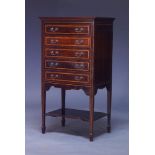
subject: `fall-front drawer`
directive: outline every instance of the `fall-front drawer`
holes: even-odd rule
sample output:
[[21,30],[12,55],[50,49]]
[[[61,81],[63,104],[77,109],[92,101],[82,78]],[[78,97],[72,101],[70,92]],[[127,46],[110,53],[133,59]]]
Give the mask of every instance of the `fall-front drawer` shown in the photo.
[[90,32],[90,25],[88,24],[79,24],[81,25],[77,24],[72,24],[74,23],[70,24],[56,24],[52,23],[54,24],[45,24],[44,28],[44,32],[48,34],[81,34],[88,35]]
[[91,38],[89,37],[53,37],[45,36],[44,40],[44,44],[46,45],[53,46],[57,46],[55,47],[60,46],[64,46],[62,47],[66,46],[70,46],[75,47],[73,46],[78,47],[91,47]]
[[85,71],[89,71],[89,62],[80,62],[66,61],[52,60],[45,60],[45,69],[61,69],[74,70]]
[[90,51],[88,50],[81,50],[65,49],[59,49],[49,48],[45,48],[45,57],[50,57],[65,58],[76,58],[85,59],[89,59]]
[[89,83],[90,79],[89,81],[89,76],[87,75],[79,74],[65,73],[51,72],[47,72],[46,70],[45,75],[45,80],[50,81],[61,81],[76,82],[85,83]]

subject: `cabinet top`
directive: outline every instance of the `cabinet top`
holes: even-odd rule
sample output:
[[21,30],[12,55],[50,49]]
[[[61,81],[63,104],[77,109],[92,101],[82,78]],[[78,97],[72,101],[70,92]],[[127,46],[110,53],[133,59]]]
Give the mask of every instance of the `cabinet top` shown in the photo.
[[48,20],[61,21],[65,21],[69,20],[72,21],[70,20],[77,21],[108,21],[106,20],[110,21],[114,21],[115,18],[109,17],[99,17],[91,16],[85,17],[87,16],[84,16],[80,17],[39,17],[42,21],[46,20],[44,21]]

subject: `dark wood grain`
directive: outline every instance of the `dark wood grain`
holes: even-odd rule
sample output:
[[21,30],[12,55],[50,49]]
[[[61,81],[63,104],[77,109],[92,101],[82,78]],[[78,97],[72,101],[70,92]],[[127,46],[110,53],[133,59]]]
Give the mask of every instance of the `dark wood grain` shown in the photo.
[[45,46],[60,47],[62,46],[65,47],[69,46],[74,47],[82,47],[87,48],[91,47],[91,45],[90,38],[88,37],[66,37],[62,36],[64,37],[60,36],[62,37],[58,36],[60,37],[51,36],[53,37],[49,36],[45,36],[44,42]]
[[45,62],[45,69],[52,69],[56,68],[54,69],[60,69],[58,70],[62,69],[81,71],[89,71],[89,62],[82,62],[70,61],[64,60],[62,61],[58,60],[46,59]]
[[88,60],[90,56],[90,52],[89,50],[85,50],[69,49],[61,49],[49,48],[45,48],[45,57],[48,58],[54,58],[65,59],[69,59],[69,58],[71,59],[75,59],[79,60],[83,59],[86,60],[84,59]]
[[[42,132],[45,133],[45,112],[47,116],[62,117],[62,126],[65,126],[65,118],[71,118],[80,119],[85,121],[89,121],[89,137],[90,141],[93,141],[93,135],[94,121],[102,117],[107,116],[107,131],[110,132],[111,130],[111,125],[112,85],[112,53],[113,31],[113,24],[114,18],[94,17],[40,17],[42,24],[42,32],[41,37],[42,41],[41,70],[41,86],[42,90],[41,94],[42,100]],[[79,90],[80,89],[84,90],[85,94],[89,96],[89,111],[85,111],[65,108],[65,91],[71,89]],[[54,87],[61,88],[61,109],[46,113],[46,93],[52,86]],[[94,97],[96,94],[98,89],[102,89],[107,88],[107,109],[106,113],[94,112]]]
[[63,82],[67,81],[69,82],[88,83],[90,82],[89,77],[88,75],[80,74],[65,73],[54,72],[50,72],[46,71],[45,74],[45,78],[48,82],[49,80],[53,81],[51,80],[56,81]]
[[[78,119],[80,119],[84,121],[89,121],[90,117],[90,112],[85,110],[70,109],[66,108],[65,111],[65,118]],[[56,110],[46,113],[46,116],[58,117],[62,117],[62,114],[61,109],[57,109],[59,110]],[[107,115],[106,113],[98,112],[94,112],[94,121],[95,121],[103,117],[107,116]]]
[[47,24],[49,23],[45,24],[45,29],[44,27],[45,33],[50,34],[82,34],[89,35],[90,31],[90,25],[88,24],[82,24],[78,25],[80,24],[74,24],[76,23],[72,24],[66,24],[68,23],[64,24],[58,24],[60,23],[56,24],[57,23],[53,24]]

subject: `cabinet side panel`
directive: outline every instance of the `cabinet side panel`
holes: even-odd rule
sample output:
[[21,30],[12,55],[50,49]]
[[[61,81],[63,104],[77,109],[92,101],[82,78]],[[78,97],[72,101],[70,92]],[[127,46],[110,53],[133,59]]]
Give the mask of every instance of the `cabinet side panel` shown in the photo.
[[43,47],[43,40],[44,42],[43,37],[44,37],[43,34],[44,28],[44,24],[41,20],[41,87],[45,86],[44,85],[44,69],[43,71],[44,65],[44,55],[43,50],[44,52]]
[[99,85],[104,85],[108,82],[111,82],[112,72],[112,49],[113,31],[112,33],[113,28],[112,24],[103,24],[99,23],[101,24],[95,24],[95,66],[94,70],[95,74],[95,84],[101,86]]

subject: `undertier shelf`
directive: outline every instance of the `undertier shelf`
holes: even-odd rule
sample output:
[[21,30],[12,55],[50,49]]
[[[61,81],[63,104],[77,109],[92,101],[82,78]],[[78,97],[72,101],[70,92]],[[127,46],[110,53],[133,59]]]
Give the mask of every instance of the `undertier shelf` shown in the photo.
[[[65,111],[65,118],[80,119],[84,121],[89,121],[89,117],[90,113],[91,112],[83,110],[69,109],[66,108]],[[46,113],[46,116],[59,117],[61,117],[62,116],[61,111],[61,109],[57,109],[59,110],[56,110]],[[103,117],[107,116],[107,114],[102,112],[94,112],[94,121],[95,121]]]

